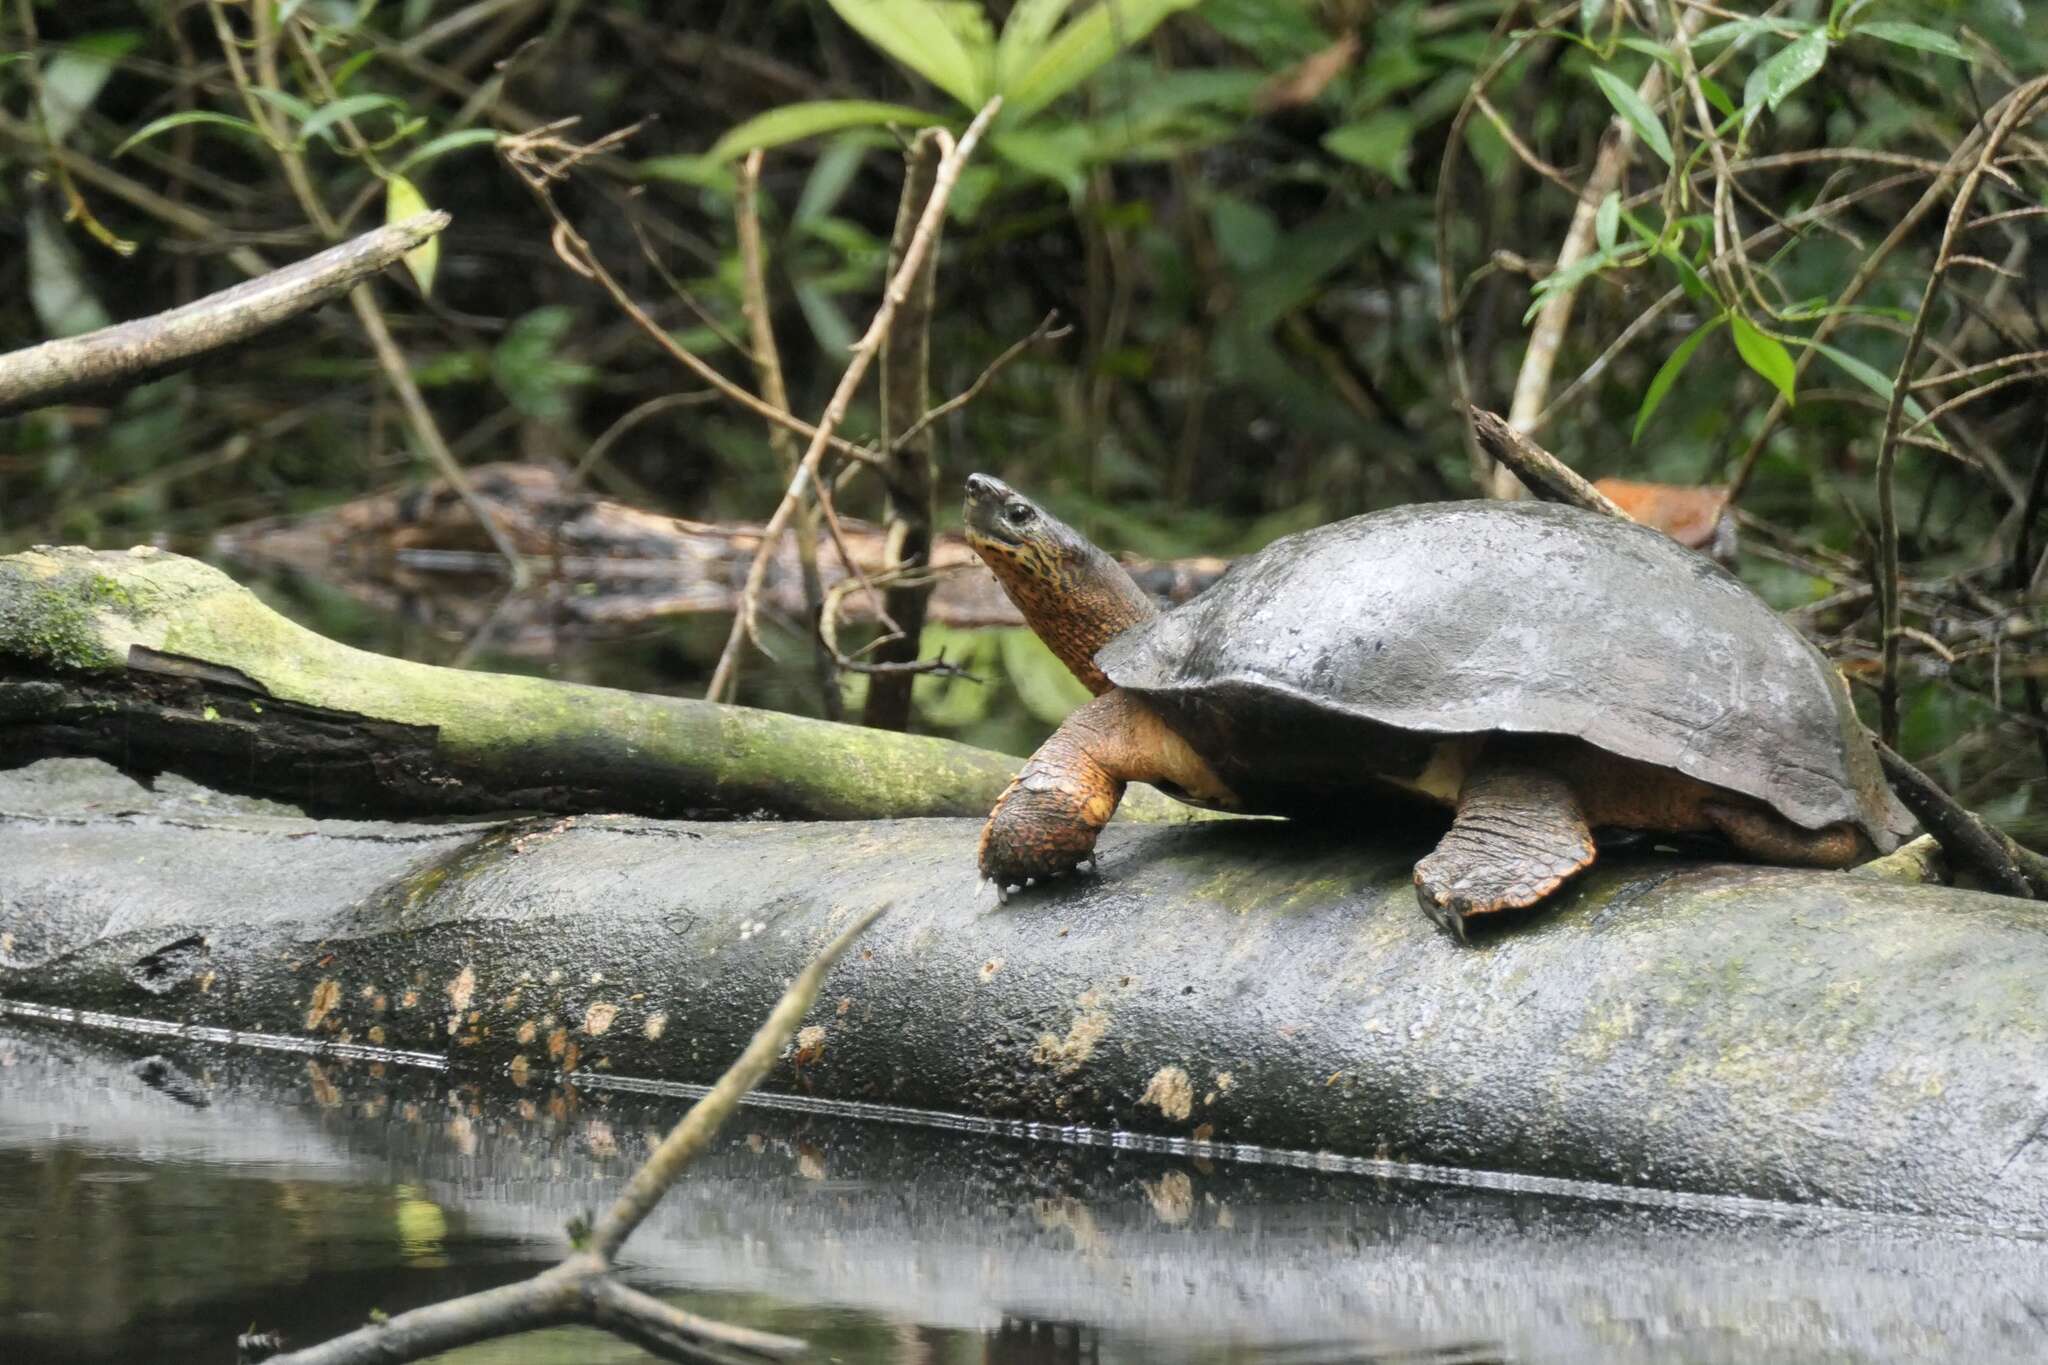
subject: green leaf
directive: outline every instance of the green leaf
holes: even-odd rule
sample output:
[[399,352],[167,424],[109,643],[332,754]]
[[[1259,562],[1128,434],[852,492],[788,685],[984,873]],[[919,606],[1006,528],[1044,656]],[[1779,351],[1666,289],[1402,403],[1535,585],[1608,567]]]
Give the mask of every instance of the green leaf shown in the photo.
[[1752,122],[1763,107],[1775,112],[1788,96],[1820,72],[1828,53],[1828,36],[1824,31],[1816,30],[1791,43],[1754,71],[1745,86],[1744,103],[1745,124]]
[[703,157],[706,162],[724,163],[759,148],[772,147],[825,133],[856,127],[896,124],[912,127],[928,126],[944,121],[938,116],[903,105],[872,101],[814,101],[784,106],[749,119],[726,132]]
[[1631,437],[1632,442],[1639,440],[1642,430],[1668,394],[1693,354],[1710,334],[1725,320],[1725,315],[1710,320],[1693,331],[1674,351],[1653,377],[1639,407]]
[[1210,226],[1218,251],[1231,266],[1244,273],[1259,269],[1271,261],[1281,236],[1281,228],[1276,218],[1265,206],[1235,195],[1217,192],[1212,198],[1210,206]]
[[42,73],[42,105],[46,134],[52,143],[62,143],[86,110],[90,109],[111,76],[116,62],[139,44],[143,35],[136,31],[122,29],[93,34],[67,45],[49,60]]
[[287,114],[295,123],[301,124],[315,115],[315,108],[304,100],[283,91],[258,86],[252,91],[256,96]]
[[1403,110],[1385,109],[1330,131],[1322,139],[1322,145],[1335,155],[1383,173],[1398,186],[1406,188],[1409,183],[1407,162],[1414,131],[1413,119]]
[[1738,107],[1723,87],[1711,78],[1702,74],[1698,78],[1701,90],[1710,105],[1725,117],[1734,117],[1738,112]]
[[1039,56],[1051,34],[1072,4],[1072,0],[1018,0],[1004,25],[997,46],[995,60],[996,89],[1001,91]]
[[1532,301],[1521,320],[1526,323],[1533,319],[1548,294],[1561,290],[1574,289],[1587,278],[1624,260],[1633,250],[1633,246],[1619,246],[1612,249],[1602,249],[1583,256],[1566,268],[1557,270],[1537,281],[1532,287]]
[[1866,36],[1897,45],[1947,56],[1967,62],[1974,60],[1971,54],[1954,39],[1935,30],[1913,23],[1882,21],[1859,25],[1851,36]]
[[1785,346],[1774,337],[1760,330],[1740,313],[1729,314],[1732,335],[1739,355],[1750,368],[1777,389],[1789,404],[1794,402],[1795,365]]
[[[402,175],[392,174],[386,181],[386,224],[396,223],[429,211],[429,206],[414,183]],[[423,294],[430,293],[438,261],[439,237],[437,233],[404,255],[404,260]]]
[[123,140],[112,152],[110,158],[118,158],[137,145],[176,127],[195,124],[221,126],[262,141],[264,136],[261,130],[248,120],[204,110],[189,110],[164,116],[152,121]]
[[495,145],[499,133],[490,129],[466,129],[443,134],[410,151],[394,168],[397,173],[403,173],[425,165],[450,152],[477,145]]
[[1640,139],[1668,165],[1674,161],[1672,146],[1666,130],[1656,114],[1633,87],[1606,67],[1596,66],[1590,69],[1592,77],[1615,110],[1636,133]]
[[802,227],[827,218],[836,207],[859,170],[861,162],[879,135],[865,132],[846,133],[830,141],[815,161],[790,218],[792,227]]
[[1596,218],[1596,240],[1601,249],[1611,251],[1615,246],[1621,218],[1621,206],[1618,192],[1611,190],[1601,199]]
[[683,184],[729,196],[734,192],[734,176],[727,163],[715,161],[706,155],[671,155],[644,159],[636,163],[635,170],[640,179]]
[[969,109],[977,109],[989,98],[994,53],[986,37],[986,20],[982,20],[982,40],[977,51],[963,35],[972,31],[957,12],[958,0],[827,0],[840,17],[879,50],[921,76]]
[[1668,45],[1635,35],[1628,35],[1619,39],[1619,46],[1627,50],[1634,51],[1651,58],[1675,73],[1681,68],[1676,56]]
[[494,349],[490,362],[492,378],[520,412],[543,421],[564,422],[572,416],[576,395],[598,376],[593,367],[567,358],[560,351],[576,315],[564,306],[542,306],[514,321]]
[[1797,37],[1817,30],[1818,26],[1809,22],[1779,18],[1762,17],[1742,19],[1713,26],[1702,31],[1691,40],[1691,47],[1697,52],[1707,47],[1744,39],[1763,33],[1771,33],[1789,37]]
[[1028,128],[1005,131],[991,138],[989,145],[998,156],[1031,174],[1041,176],[1061,186],[1071,199],[1078,200],[1085,191],[1085,165],[1094,145],[1088,127],[1076,124],[1063,124],[1055,128]]
[[365,94],[345,97],[319,107],[300,125],[298,137],[301,142],[310,142],[314,137],[325,135],[341,121],[383,108],[404,109],[404,102],[387,95]]
[[1074,87],[1125,48],[1139,42],[1172,13],[1191,7],[1197,0],[1103,0],[1064,26],[1025,69],[1004,83],[1005,119],[1019,123]]
[[[1894,390],[1893,379],[1856,356],[1825,343],[1810,340],[1806,344],[1887,402],[1891,400]],[[1909,396],[1903,404],[1904,411],[1917,422],[1925,418],[1926,411],[1923,405]],[[1946,445],[1937,431],[1928,431],[1928,437]]]
[[818,345],[829,357],[842,358],[850,351],[856,339],[854,327],[831,294],[814,280],[798,279],[793,282],[792,291]]

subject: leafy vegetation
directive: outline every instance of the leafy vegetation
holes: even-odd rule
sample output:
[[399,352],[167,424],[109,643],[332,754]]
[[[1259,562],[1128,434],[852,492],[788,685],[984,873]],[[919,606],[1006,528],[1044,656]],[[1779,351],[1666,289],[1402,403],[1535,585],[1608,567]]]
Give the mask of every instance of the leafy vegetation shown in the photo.
[[[574,117],[579,142],[636,129],[579,166],[559,203],[622,283],[682,346],[751,386],[733,200],[738,159],[763,148],[770,304],[796,413],[816,416],[876,300],[901,178],[901,142],[920,126],[960,127],[992,95],[1004,109],[952,198],[932,336],[934,393],[957,394],[1050,310],[1074,325],[1066,341],[1031,346],[938,427],[942,504],[970,468],[1009,476],[1107,543],[1151,555],[1240,552],[1293,528],[1392,503],[1475,492],[1457,400],[1506,409],[1526,391],[1536,436],[1586,475],[1738,485],[1746,576],[1868,684],[1881,672],[1885,627],[1872,603],[1883,525],[1893,525],[1904,575],[1895,642],[1902,746],[1999,818],[2038,834],[2048,745],[2032,639],[2042,473],[2039,108],[1977,180],[1922,313],[1985,113],[2048,66],[2048,10],[2003,0],[1791,0],[1772,6],[1486,0],[769,0],[750,6],[527,0],[168,4],[139,0],[8,0],[0,96],[0,348],[166,307],[323,244],[419,202],[455,213],[437,253],[377,293],[454,458],[585,460],[603,490],[703,519],[764,517],[784,483],[767,428],[728,404],[644,405],[696,386],[555,255],[545,218],[491,150],[498,137]],[[264,348],[94,404],[48,408],[0,427],[0,543],[161,541],[194,549],[223,523],[326,504],[425,471],[428,454],[356,320],[339,307]],[[929,679],[924,723],[1015,749],[1043,731],[1044,687],[1015,691]],[[696,690],[718,631],[689,623],[648,642],[627,681]],[[748,695],[783,706],[819,705],[791,635]],[[1038,667],[1020,647],[949,640],[985,677]],[[874,514],[881,490],[856,473],[839,492],[842,514]],[[848,416],[850,439],[877,433],[871,393]],[[1532,335],[1556,358],[1541,384],[1528,383]],[[1578,205],[1608,159],[1614,183]],[[1557,265],[1578,216],[1584,249]],[[1895,454],[1888,513],[1877,468]]]

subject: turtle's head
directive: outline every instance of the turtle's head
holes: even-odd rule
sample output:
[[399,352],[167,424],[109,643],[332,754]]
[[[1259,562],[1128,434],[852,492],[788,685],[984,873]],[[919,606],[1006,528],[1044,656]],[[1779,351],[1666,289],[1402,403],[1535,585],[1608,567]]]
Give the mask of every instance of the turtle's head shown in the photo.
[[998,561],[1009,561],[1022,573],[1040,575],[1055,572],[1062,561],[1081,557],[1096,549],[1083,536],[997,478],[975,472],[966,480],[965,524],[968,541],[979,556],[1008,581]]
[[1153,603],[1117,562],[1073,529],[997,478],[976,472],[966,480],[965,524],[968,543],[995,575],[1034,631],[1090,690],[1100,695],[1112,685],[1092,661],[1096,650],[1130,626],[1157,613]]

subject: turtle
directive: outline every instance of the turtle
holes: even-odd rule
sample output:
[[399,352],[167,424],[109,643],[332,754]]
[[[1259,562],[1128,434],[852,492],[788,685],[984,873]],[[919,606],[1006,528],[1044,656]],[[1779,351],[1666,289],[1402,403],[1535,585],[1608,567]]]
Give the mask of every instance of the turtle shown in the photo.
[[1428,802],[1451,812],[1450,828],[1413,870],[1422,908],[1461,939],[1473,918],[1536,904],[1595,862],[1596,834],[1701,837],[1759,862],[1838,869],[1894,848],[1912,823],[1888,792],[1871,738],[1831,662],[1730,572],[1648,526],[1554,502],[1477,500],[1401,505],[1285,536],[1235,563],[1198,596],[1163,611],[1110,555],[1000,479],[977,473],[966,480],[966,537],[1034,631],[1093,694],[1035,751],[998,799],[978,840],[978,869],[1003,892],[1094,866],[1095,841],[1132,781],[1148,782],[1187,803],[1228,811],[1371,821],[1387,800]]

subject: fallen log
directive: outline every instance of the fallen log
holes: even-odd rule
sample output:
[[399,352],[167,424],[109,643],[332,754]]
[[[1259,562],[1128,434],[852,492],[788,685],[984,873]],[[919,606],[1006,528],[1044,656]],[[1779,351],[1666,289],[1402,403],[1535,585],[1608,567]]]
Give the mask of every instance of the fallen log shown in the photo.
[[[123,553],[41,548],[0,559],[0,768],[54,755],[97,755],[136,773],[177,772],[228,790],[285,799],[320,814],[471,814],[515,809],[834,818],[985,814],[1019,766],[1019,759],[938,739],[871,730],[758,710],[516,676],[441,668],[357,651],[298,627],[207,564],[143,548]],[[1146,788],[1124,807],[1131,819],[1186,820],[1200,814]]]
[[[315,512],[263,519],[227,528],[215,535],[214,548],[238,567],[305,572],[382,611],[427,609],[438,628],[469,636],[489,625],[495,643],[518,652],[547,652],[568,632],[599,636],[668,617],[733,611],[761,533],[758,523],[706,522],[674,517],[593,495],[552,464],[493,463],[469,470],[471,490],[534,572],[531,588],[504,595],[501,560],[467,504],[445,480],[412,483]],[[931,562],[939,571],[929,619],[948,627],[1021,626],[1022,618],[957,531],[935,537]],[[879,575],[890,563],[887,531],[873,524],[846,517],[840,542],[828,539],[817,547],[821,578],[828,587],[849,577],[840,543],[865,575]],[[1125,565],[1145,588],[1167,602],[1185,601],[1213,581],[1229,564],[1222,558],[1150,560],[1126,556]],[[785,542],[772,561],[762,603],[770,611],[801,618],[805,605],[797,551]],[[853,593],[844,604],[849,620],[872,620],[874,606],[865,593]]]
[[886,900],[895,906],[841,967],[769,1088],[922,1112],[1163,1135],[1224,1155],[1239,1143],[1478,1171],[1821,1204],[2048,1231],[2048,928],[2031,902],[1829,873],[1614,856],[1539,912],[1461,948],[1417,910],[1408,868],[1435,830],[1238,820],[1106,831],[1103,875],[996,902],[974,879],[975,821],[707,824],[612,816],[373,826],[314,819],[166,781],[152,794],[100,765],[72,760],[0,774],[0,1010],[76,1010],[279,1036],[298,1045],[412,1051],[524,1088],[576,1076],[706,1082],[725,1067],[789,978],[849,919]]

